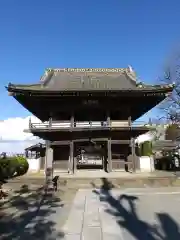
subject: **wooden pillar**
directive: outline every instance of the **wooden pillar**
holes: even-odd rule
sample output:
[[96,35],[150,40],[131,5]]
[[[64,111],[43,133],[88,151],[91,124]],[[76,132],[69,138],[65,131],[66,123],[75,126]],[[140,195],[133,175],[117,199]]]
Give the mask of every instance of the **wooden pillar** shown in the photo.
[[107,124],[109,128],[111,124],[110,113],[111,112],[107,111]]
[[75,125],[74,122],[74,113],[71,114],[71,120],[70,118],[71,124],[71,129],[73,129]]
[[53,149],[51,148],[50,141],[46,141],[46,153],[45,166],[46,182],[48,183],[52,180],[53,176]]
[[131,115],[130,117],[129,115],[128,120],[128,124],[130,128],[132,125]]
[[132,158],[133,172],[137,171],[136,170],[136,160],[135,147],[135,139],[133,138],[131,138],[131,150]]
[[[112,170],[112,158],[111,143],[111,138],[109,138],[107,142],[108,154],[108,172],[111,172]],[[111,127],[111,125],[110,112],[108,109],[107,114],[107,123],[108,127]]]
[[31,129],[32,125],[31,120],[31,116],[29,119],[29,129]]
[[70,146],[69,161],[69,173],[74,173],[74,142],[72,141],[70,142]]
[[52,117],[50,117],[49,120],[49,127],[52,127]]
[[108,172],[111,172],[112,170],[112,157],[111,142],[111,138],[109,138],[107,142],[108,157]]

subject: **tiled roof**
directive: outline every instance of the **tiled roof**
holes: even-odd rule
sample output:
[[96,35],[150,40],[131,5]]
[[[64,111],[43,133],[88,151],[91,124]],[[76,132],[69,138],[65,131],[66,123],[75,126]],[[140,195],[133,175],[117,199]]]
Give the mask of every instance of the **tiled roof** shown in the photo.
[[101,90],[99,91],[113,90],[117,91],[122,90],[135,90],[144,91],[148,90],[150,91],[156,90],[163,91],[163,89],[170,90],[170,92],[172,87],[173,89],[173,85],[146,85],[142,83],[138,83],[135,72],[133,71],[131,67],[126,68],[121,68],[91,69],[93,68],[85,69],[76,69],[78,68],[70,69],[46,69],[45,73],[41,79],[39,84],[21,85],[9,84],[8,89],[15,89],[43,91],[92,91]]

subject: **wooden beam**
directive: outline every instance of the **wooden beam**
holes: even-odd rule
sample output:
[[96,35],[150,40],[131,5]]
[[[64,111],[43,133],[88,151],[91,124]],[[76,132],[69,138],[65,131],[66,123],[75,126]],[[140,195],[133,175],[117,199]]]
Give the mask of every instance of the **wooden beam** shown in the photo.
[[111,140],[111,144],[130,144],[130,140]]
[[83,139],[76,139],[72,141],[76,143],[81,142],[89,142],[90,140],[96,142],[100,141],[99,142],[107,141],[109,139],[105,138],[85,138]]
[[51,146],[61,145],[59,146],[66,145],[70,145],[70,141],[53,141],[51,144]]
[[[91,140],[91,141],[98,142],[104,142],[108,140],[108,138],[94,138],[88,139],[90,138],[85,138],[83,139],[77,139],[73,140],[74,143],[83,142],[87,142]],[[70,145],[70,142],[72,141],[68,141],[68,140],[66,141],[53,141],[51,144],[51,146],[60,145],[60,146],[63,145]],[[130,144],[131,141],[129,140],[111,140],[111,144]]]

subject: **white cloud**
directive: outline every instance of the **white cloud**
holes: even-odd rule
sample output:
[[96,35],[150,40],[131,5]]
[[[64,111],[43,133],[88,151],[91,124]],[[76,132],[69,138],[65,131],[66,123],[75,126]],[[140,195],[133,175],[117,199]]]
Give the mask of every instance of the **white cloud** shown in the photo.
[[[26,147],[34,144],[40,141],[40,140],[31,134],[29,133],[25,133],[24,130],[29,128],[29,118],[31,117],[22,118],[18,117],[20,118],[10,118],[6,120],[2,121],[0,121],[0,153],[4,151],[7,152],[23,152]],[[33,122],[40,122],[40,120],[33,116],[31,118]]]
[[[24,130],[29,128],[29,119],[30,117],[22,118],[18,117],[20,118],[10,118],[6,120],[2,121],[0,121],[0,153],[4,151],[5,152],[13,152],[17,153],[19,152],[23,152],[25,148],[32,145],[37,143],[42,140],[36,137],[29,133],[25,133]],[[146,141],[151,140],[154,138],[154,134],[148,132],[145,134],[143,134],[138,137],[136,141],[139,143]],[[41,122],[40,121],[40,120],[33,116],[31,116],[31,118],[32,122],[37,123]]]

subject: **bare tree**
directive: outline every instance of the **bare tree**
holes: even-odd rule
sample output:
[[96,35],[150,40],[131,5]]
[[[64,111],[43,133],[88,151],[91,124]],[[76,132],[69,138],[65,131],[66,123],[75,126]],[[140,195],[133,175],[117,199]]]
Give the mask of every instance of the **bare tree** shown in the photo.
[[175,123],[173,124],[168,126],[168,128],[166,130],[166,140],[170,140],[174,141],[178,138],[176,137],[179,137],[179,125]]
[[159,80],[164,84],[169,84],[170,86],[174,86],[174,90],[173,91],[163,102],[160,106],[160,109],[164,111],[167,119],[171,121],[172,125],[174,123],[180,122],[180,51],[179,53],[174,55],[169,62],[165,68],[165,70],[163,74],[163,77]]

